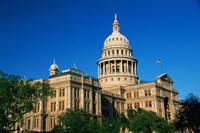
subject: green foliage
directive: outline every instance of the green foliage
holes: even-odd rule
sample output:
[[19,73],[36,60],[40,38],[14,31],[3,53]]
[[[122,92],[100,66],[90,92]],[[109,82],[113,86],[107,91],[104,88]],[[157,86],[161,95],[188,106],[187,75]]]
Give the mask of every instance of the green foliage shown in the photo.
[[48,84],[37,82],[33,82],[32,80],[28,80],[22,79],[18,76],[14,75],[9,75],[0,71],[0,108],[0,128],[4,128],[1,130],[5,130],[10,131],[13,129],[15,123],[18,122],[23,122],[23,115],[28,112],[29,112],[33,109],[33,105],[36,101],[44,99],[44,98],[50,94],[50,88]]
[[[118,118],[117,120],[119,124],[122,129],[123,133],[127,127],[128,128],[129,128],[129,124],[130,126],[128,118],[126,117],[124,113],[121,113]],[[130,118],[130,113],[132,113],[130,109],[130,112],[128,114]]]
[[91,115],[87,113],[83,110],[77,110],[75,111],[71,109],[67,109],[67,111],[61,115],[59,117],[59,126],[62,127],[60,130],[68,133],[75,133],[73,132],[79,133],[83,133],[88,130],[90,126],[95,124],[96,123],[91,123],[90,121]]
[[186,98],[185,100],[181,101],[179,110],[177,112],[175,116],[175,126],[177,130],[182,131],[186,130],[187,128],[189,131],[193,131],[195,133],[199,133],[200,131],[200,101],[199,97],[196,96],[192,94],[189,94]]
[[115,133],[119,132],[120,128],[120,126],[118,122],[116,121],[118,120],[110,120],[107,118],[103,118],[102,123],[100,123],[98,133]]
[[117,122],[117,121],[106,119],[108,118],[103,118],[101,123],[100,120],[94,119],[92,115],[88,113],[81,109],[79,110],[67,109],[67,111],[61,115],[59,117],[59,122],[57,126],[51,131],[54,133],[92,133],[114,133],[119,132],[119,125]]
[[136,111],[137,110],[133,111],[132,110],[132,114],[130,120],[130,128],[129,126],[130,131],[135,132],[137,132],[152,133],[153,131],[157,131],[159,133],[166,133],[170,132],[170,133],[174,131],[170,131],[170,130],[169,126],[170,127],[166,121],[162,118],[158,117],[155,112],[143,110],[144,109],[139,109]]
[[126,128],[130,129],[130,131],[134,132],[138,132],[151,133],[155,131],[159,133],[173,133],[174,129],[172,122],[168,124],[166,120],[157,116],[155,112],[143,110],[144,109],[132,110],[128,110],[127,113],[127,118],[124,113],[120,114],[117,120],[111,120],[107,118],[102,118],[101,122],[96,119],[93,118],[91,114],[88,113],[83,110],[77,110],[75,111],[69,108],[66,112],[59,116],[59,125],[58,125],[51,131],[54,133],[84,133],[115,133],[119,132],[121,127],[123,133]]

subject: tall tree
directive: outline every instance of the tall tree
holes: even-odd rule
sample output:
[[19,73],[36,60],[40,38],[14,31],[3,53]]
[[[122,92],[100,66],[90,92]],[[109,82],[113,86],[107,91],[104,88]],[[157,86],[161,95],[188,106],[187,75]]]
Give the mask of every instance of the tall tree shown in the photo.
[[200,133],[200,101],[199,97],[194,95],[190,93],[186,98],[186,99],[180,102],[180,107],[175,116],[175,126],[177,130],[182,131],[186,130],[186,129],[190,131],[191,132],[193,131],[195,133]]
[[33,110],[34,106],[33,106],[36,101],[44,99],[47,96],[51,94],[51,92],[50,88],[48,84],[43,82],[34,82],[33,80],[29,80],[21,79],[19,76],[15,75],[10,75],[0,71],[0,131],[2,130],[10,132],[13,130],[15,130],[14,127],[17,122],[22,123],[24,114]]

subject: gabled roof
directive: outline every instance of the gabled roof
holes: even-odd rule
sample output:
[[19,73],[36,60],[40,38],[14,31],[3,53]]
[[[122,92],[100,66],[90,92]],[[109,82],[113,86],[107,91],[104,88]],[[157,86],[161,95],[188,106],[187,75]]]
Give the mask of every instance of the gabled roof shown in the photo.
[[157,76],[157,79],[160,79],[174,83],[173,82],[173,81],[171,77],[170,78],[169,74],[165,73],[163,74],[159,74],[161,75]]

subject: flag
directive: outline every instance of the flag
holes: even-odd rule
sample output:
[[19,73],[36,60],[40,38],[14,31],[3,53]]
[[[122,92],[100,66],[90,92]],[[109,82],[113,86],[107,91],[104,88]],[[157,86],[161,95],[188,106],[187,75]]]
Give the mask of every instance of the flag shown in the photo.
[[162,63],[161,60],[157,60],[156,63]]

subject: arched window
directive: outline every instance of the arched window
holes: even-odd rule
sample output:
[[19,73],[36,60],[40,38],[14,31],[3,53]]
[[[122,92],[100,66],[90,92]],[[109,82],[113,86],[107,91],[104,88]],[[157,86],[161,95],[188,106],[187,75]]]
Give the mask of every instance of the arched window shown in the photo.
[[110,51],[108,51],[108,55],[110,55]]
[[119,53],[119,50],[116,51],[118,56]]
[[112,50],[112,55],[114,55],[114,50]]
[[123,50],[121,50],[121,55],[123,55]]

